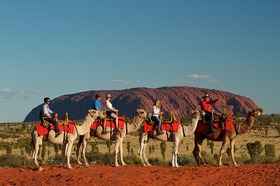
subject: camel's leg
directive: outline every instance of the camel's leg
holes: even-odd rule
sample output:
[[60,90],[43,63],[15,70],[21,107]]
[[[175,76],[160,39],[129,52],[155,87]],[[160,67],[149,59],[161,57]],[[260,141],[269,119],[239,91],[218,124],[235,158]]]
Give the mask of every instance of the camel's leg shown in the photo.
[[63,142],[62,145],[61,161],[61,167],[64,167],[65,158],[68,145],[68,142],[67,144]]
[[139,140],[139,149],[138,153],[140,157],[141,161],[144,166],[149,165],[147,166],[151,166],[148,161],[146,157],[146,156],[145,152],[148,141],[148,133],[142,133],[141,135],[140,133]]
[[73,169],[70,163],[71,150],[74,142],[75,141],[69,140],[67,144],[66,145],[65,156],[66,154],[67,160],[68,169],[72,170]]
[[121,140],[119,147],[120,151],[120,155],[121,163],[122,165],[126,165],[126,164],[123,159],[123,147],[122,149],[124,136],[123,134],[121,138],[120,139],[120,142]]
[[82,152],[81,150],[82,157],[84,161],[85,165],[85,167],[89,167],[89,164],[86,157],[86,153],[87,139],[88,138],[84,137],[82,143]]
[[118,167],[119,166],[118,161],[119,145],[120,147],[121,140],[119,136],[116,136],[115,143],[115,151],[114,149],[115,157],[115,167]]
[[79,140],[76,147],[76,154],[77,162],[79,165],[83,165],[82,164],[80,161],[80,155],[81,147],[83,150],[83,145],[84,135],[80,135],[82,136],[79,136]]
[[32,144],[34,149],[33,150],[32,156],[36,165],[37,166],[39,171],[41,171],[44,169],[41,167],[40,166],[37,159],[40,146],[41,144],[42,146],[42,142],[43,136],[39,137],[41,136],[38,136],[37,132],[35,130],[32,134]]
[[234,138],[230,141],[230,145],[231,155],[232,161],[234,165],[234,166],[238,167],[239,165],[236,163],[234,155],[234,150],[235,138]]
[[206,165],[202,158],[201,152],[202,150],[201,145],[202,147],[202,143],[204,139],[204,138],[197,135],[195,135],[195,145],[193,150],[193,154],[196,160],[198,166],[200,166],[200,162],[204,165]]
[[229,137],[227,136],[225,136],[223,140],[221,148],[219,154],[219,166],[222,166],[222,157],[226,150],[226,147],[229,141]]
[[172,152],[172,167],[179,167],[177,160],[178,149],[179,143],[180,140],[175,137],[174,142],[174,144]]

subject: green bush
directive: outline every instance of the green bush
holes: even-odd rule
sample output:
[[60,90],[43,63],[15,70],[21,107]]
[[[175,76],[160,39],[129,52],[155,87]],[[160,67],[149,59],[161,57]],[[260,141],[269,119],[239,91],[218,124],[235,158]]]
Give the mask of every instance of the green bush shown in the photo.
[[167,164],[164,160],[160,160],[162,159],[155,157],[157,158],[148,158],[148,162],[152,165],[162,166],[166,166]]
[[14,167],[29,166],[33,166],[34,164],[34,163],[31,159],[27,159],[27,158],[23,156],[11,155],[4,155],[0,156],[0,166],[3,167],[12,167],[16,168]]
[[202,151],[202,157],[205,163],[208,164],[216,164],[216,162],[213,156],[208,154],[204,151]]
[[127,164],[141,164],[141,160],[136,156],[132,155],[134,156],[125,156],[124,158],[124,162]]
[[265,148],[265,153],[267,157],[275,158],[275,146],[272,144],[267,144],[263,147]]
[[260,155],[263,150],[263,149],[262,145],[260,141],[256,141],[255,143],[247,143],[246,146],[251,159],[250,161],[253,163],[261,162],[260,161]]
[[177,157],[178,164],[182,166],[188,165],[192,165],[196,164],[196,162],[193,156],[187,155],[185,155],[179,154]]

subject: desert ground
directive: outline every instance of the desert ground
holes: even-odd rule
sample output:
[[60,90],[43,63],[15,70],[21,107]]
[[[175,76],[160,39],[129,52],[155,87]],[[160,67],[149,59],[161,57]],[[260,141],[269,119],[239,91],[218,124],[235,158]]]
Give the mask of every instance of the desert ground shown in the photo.
[[[275,144],[276,157],[280,156],[280,141],[279,134],[274,130],[269,130],[267,135],[261,130],[252,130],[248,133],[237,137],[236,145],[236,152],[235,156],[240,166],[235,168],[230,162],[226,155],[224,161],[225,165],[220,167],[214,164],[210,164],[205,166],[190,165],[182,166],[178,168],[167,166],[153,166],[145,167],[141,165],[128,165],[117,167],[110,165],[97,164],[93,160],[89,167],[83,167],[77,164],[75,160],[75,153],[74,148],[72,153],[71,164],[74,169],[70,170],[61,167],[57,164],[52,165],[48,165],[47,161],[43,161],[43,165],[44,171],[39,171],[33,166],[24,166],[15,168],[5,167],[0,167],[0,185],[4,186],[15,185],[19,186],[26,185],[84,185],[86,184],[99,186],[100,185],[131,185],[135,186],[142,185],[199,185],[241,185],[255,185],[259,186],[266,185],[271,186],[280,185],[280,162],[265,164],[243,164],[241,160],[249,158],[246,148],[246,143],[260,141],[264,144]],[[193,136],[188,136],[180,143],[179,150],[179,154],[191,155],[193,147]],[[131,142],[131,152],[133,148],[134,155],[137,155],[138,143],[138,136],[127,135],[123,143],[124,149],[124,155],[129,154],[127,148],[127,141]],[[159,147],[160,142],[152,139],[149,143],[150,146],[155,146],[155,151],[150,153],[148,147],[146,153],[148,157],[155,157],[162,158]],[[18,136],[21,141],[30,137],[25,135],[30,133],[29,128],[17,133],[14,138]],[[171,160],[172,143],[167,143],[166,154],[166,162]],[[99,152],[103,153],[108,151],[108,147],[103,143],[98,143]],[[91,144],[95,142],[101,142],[94,138],[91,138],[87,147],[87,153],[91,152],[92,148]],[[214,154],[218,154],[221,143],[215,141]],[[206,140],[203,145],[203,149],[207,154],[211,154]],[[20,148],[12,149],[12,154],[20,155]],[[49,146],[46,150],[50,151],[50,156],[54,156],[53,147]],[[2,139],[4,143],[12,142],[12,138]],[[31,156],[26,152],[22,151],[24,156]],[[1,149],[1,154],[6,154],[5,150]],[[17,124],[15,130],[19,130]],[[10,125],[8,129],[12,130]],[[114,145],[112,145],[111,150],[113,149]],[[25,138],[22,137],[23,133]]]
[[96,165],[92,164],[86,168],[73,163],[73,170],[62,168],[58,165],[47,166],[43,166],[44,170],[40,172],[33,167],[3,168],[0,171],[0,182],[2,186],[15,185],[27,185],[31,186],[46,185],[86,185],[86,184],[99,186],[100,185],[119,185],[123,186],[128,185],[138,186],[149,185],[220,185],[232,185],[241,186],[248,185],[269,186],[280,185],[280,163],[274,163],[270,164],[256,164],[242,165],[237,167],[226,165],[220,167],[215,165],[197,166],[183,166],[178,168],[158,166],[145,167],[138,165],[128,165],[117,167],[113,167],[109,165]]

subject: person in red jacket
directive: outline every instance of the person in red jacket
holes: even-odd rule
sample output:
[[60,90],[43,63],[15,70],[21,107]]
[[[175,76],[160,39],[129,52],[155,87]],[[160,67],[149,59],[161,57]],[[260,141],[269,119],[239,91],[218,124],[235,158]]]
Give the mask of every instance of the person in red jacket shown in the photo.
[[213,122],[212,116],[212,112],[214,112],[214,109],[212,108],[212,104],[215,104],[218,100],[219,99],[212,100],[209,94],[206,94],[202,97],[203,99],[200,104],[201,108],[205,113],[205,119],[209,121],[210,127],[210,133],[214,133]]

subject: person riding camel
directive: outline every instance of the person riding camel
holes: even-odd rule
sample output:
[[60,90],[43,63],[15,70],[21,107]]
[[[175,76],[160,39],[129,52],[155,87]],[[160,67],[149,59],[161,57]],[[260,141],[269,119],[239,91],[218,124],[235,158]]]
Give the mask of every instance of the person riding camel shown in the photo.
[[209,121],[210,129],[210,133],[214,133],[213,121],[212,114],[214,111],[213,107],[212,109],[212,104],[215,104],[218,100],[219,99],[212,100],[210,95],[208,93],[206,94],[202,97],[203,99],[200,104],[201,108],[205,113],[205,119]]
[[44,104],[43,102],[42,107],[40,113],[40,118],[42,118],[47,121],[53,124],[55,133],[55,137],[57,137],[61,134],[63,133],[58,129],[58,124],[53,118],[53,117],[55,113],[55,112],[52,111],[49,107],[50,102],[50,98],[49,97],[45,97],[44,100]]
[[105,134],[109,132],[106,129],[106,122],[104,114],[103,116],[102,106],[100,102],[101,96],[100,94],[96,94],[95,96],[95,100],[94,98],[92,108],[98,112],[100,120],[101,120],[102,123],[103,121],[103,125],[102,128],[103,126],[102,134]]
[[157,124],[158,126],[157,131],[157,135],[160,135],[164,133],[162,130],[161,124],[162,124],[161,120],[160,120],[159,116],[163,114],[162,113],[160,110],[160,101],[158,100],[157,99],[154,103],[154,104],[152,108],[152,113],[151,120]]
[[118,111],[118,109],[114,108],[111,102],[111,95],[109,94],[107,94],[106,99],[106,105],[105,103],[106,109],[106,115],[110,116],[110,117],[115,119],[116,130],[119,130],[118,119],[118,115],[117,117]]

